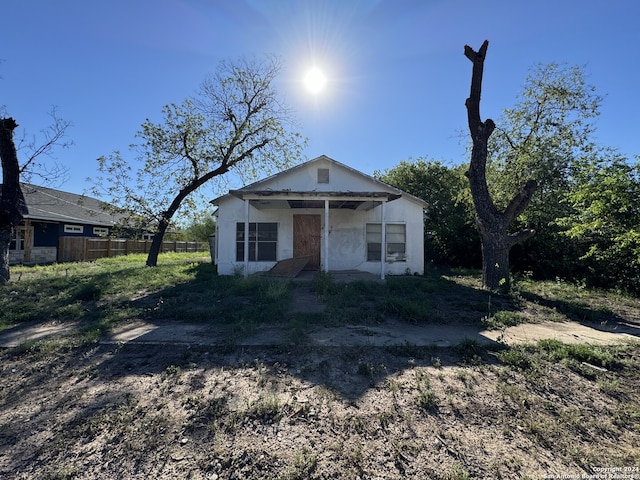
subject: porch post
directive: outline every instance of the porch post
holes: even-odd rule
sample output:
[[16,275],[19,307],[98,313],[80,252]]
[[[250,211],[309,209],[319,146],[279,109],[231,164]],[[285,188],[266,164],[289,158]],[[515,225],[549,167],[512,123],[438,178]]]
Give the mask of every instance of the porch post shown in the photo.
[[383,200],[381,203],[381,270],[380,277],[383,281],[385,278],[386,251],[386,234],[385,211],[385,203]]
[[324,272],[329,272],[329,200],[325,198],[324,205],[324,209],[325,213],[324,217],[324,258],[322,263]]
[[[24,231],[23,250],[24,248],[23,259],[23,263],[31,263],[31,259],[33,240],[31,230],[31,223],[30,219],[25,219],[24,226],[25,230]],[[17,228],[16,233],[17,235]]]
[[243,273],[244,279],[248,277],[249,250],[249,200],[245,198],[245,211],[244,234],[244,269]]

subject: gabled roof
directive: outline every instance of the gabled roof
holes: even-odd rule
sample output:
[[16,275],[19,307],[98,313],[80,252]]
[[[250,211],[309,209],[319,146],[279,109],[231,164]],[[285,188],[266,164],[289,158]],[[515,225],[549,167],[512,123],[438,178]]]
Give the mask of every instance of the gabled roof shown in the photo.
[[[337,161],[325,155],[322,155],[313,159],[248,185],[236,190],[232,190],[227,194],[215,199],[209,202],[218,206],[220,201],[231,196],[238,196],[244,193],[248,194],[252,193],[269,191],[265,187],[275,179],[279,177],[287,176],[294,173],[298,170],[307,168],[315,163],[329,163],[343,169],[372,183],[372,186],[381,190],[387,193],[392,193],[395,198],[404,197],[409,199],[427,208],[427,203],[423,200],[355,169]],[[360,196],[366,195],[373,196],[382,192],[325,192],[323,193],[331,195],[342,194],[348,194],[352,195],[356,193]],[[320,193],[314,191],[313,193]]]
[[27,208],[27,214],[23,216],[26,219],[59,222],[87,224],[101,226],[113,226],[119,217],[106,212],[103,208],[104,202],[94,198],[45,187],[28,184],[21,184],[22,190]]

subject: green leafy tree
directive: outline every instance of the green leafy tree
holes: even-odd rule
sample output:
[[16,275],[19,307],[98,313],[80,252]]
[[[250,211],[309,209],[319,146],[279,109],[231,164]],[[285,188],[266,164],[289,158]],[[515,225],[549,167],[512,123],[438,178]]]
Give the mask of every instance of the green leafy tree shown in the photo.
[[595,125],[602,99],[596,92],[595,87],[587,82],[584,67],[551,63],[535,65],[529,72],[522,91],[513,107],[505,110],[497,121],[492,135],[487,138],[487,151],[486,178],[488,189],[496,210],[505,212],[521,194],[531,195],[528,201],[506,228],[509,235],[525,235],[526,243],[515,242],[511,245],[509,263],[520,271],[533,271],[536,276],[547,277],[579,275],[577,260],[583,252],[582,246],[563,234],[563,229],[555,219],[571,215],[574,207],[564,200],[576,184],[576,174],[586,164],[603,157],[601,150],[594,142]]
[[593,162],[585,167],[577,176],[578,184],[568,195],[568,200],[574,212],[571,216],[559,219],[558,223],[567,227],[565,234],[588,249],[581,259],[586,262],[591,271],[591,281],[599,286],[621,288],[636,294],[640,293],[640,160],[633,164],[623,157],[615,155],[607,163]]
[[476,267],[480,265],[479,257],[480,247],[478,234],[474,226],[473,207],[468,186],[468,182],[464,175],[464,166],[449,167],[438,161],[423,159],[413,161],[403,161],[394,167],[383,172],[377,171],[373,173],[375,177],[426,201],[428,206],[425,222],[425,259],[454,266]]
[[212,213],[205,211],[197,211],[184,228],[184,236],[186,240],[193,241],[208,242],[210,235],[215,234],[216,230],[216,223]]
[[293,132],[293,122],[291,113],[278,98],[273,83],[280,70],[280,63],[271,57],[263,60],[240,60],[236,62],[222,62],[217,72],[203,82],[197,95],[182,102],[165,106],[163,110],[164,121],[156,124],[147,119],[137,135],[141,142],[131,148],[136,158],[126,159],[118,152],[98,160],[101,176],[95,180],[94,195],[105,197],[121,212],[130,212],[132,216],[145,219],[155,232],[146,264],[155,267],[164,235],[175,216],[181,208],[194,208],[198,201],[197,192],[204,184],[216,180],[221,187],[231,171],[245,180],[288,167],[292,162],[301,158],[301,147],[304,143],[299,134]]

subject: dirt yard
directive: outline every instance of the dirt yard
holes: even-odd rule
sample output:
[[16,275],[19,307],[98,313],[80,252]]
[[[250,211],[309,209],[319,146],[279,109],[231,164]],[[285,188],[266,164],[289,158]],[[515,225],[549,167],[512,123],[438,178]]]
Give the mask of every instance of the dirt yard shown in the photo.
[[[617,478],[640,479],[640,323],[636,307],[612,306],[614,322],[539,321],[488,331],[478,319],[482,312],[453,294],[449,300],[434,302],[434,313],[449,321],[419,324],[387,318],[382,322],[309,328],[292,342],[291,332],[270,323],[229,344],[215,322],[187,323],[171,319],[135,318],[121,323],[91,345],[56,340],[80,327],[73,323],[22,324],[2,331],[0,357],[0,478],[15,479],[359,479],[430,479],[595,478],[581,475],[620,474]],[[326,307],[318,296],[297,287],[290,313],[320,311]],[[552,317],[556,304],[539,302],[522,304],[520,315]],[[155,294],[145,299],[152,306],[159,302]]]
[[534,368],[518,370],[497,361],[497,353],[470,342],[457,348],[397,346],[316,347],[312,348],[242,347],[226,352],[214,347],[174,345],[100,345],[63,351],[3,351],[0,372],[0,477],[15,479],[49,478],[54,479],[178,478],[207,479],[319,478],[388,479],[541,478],[545,475],[592,474],[597,468],[640,465],[640,348],[627,346],[610,369],[588,366],[578,373],[563,363],[535,359]]

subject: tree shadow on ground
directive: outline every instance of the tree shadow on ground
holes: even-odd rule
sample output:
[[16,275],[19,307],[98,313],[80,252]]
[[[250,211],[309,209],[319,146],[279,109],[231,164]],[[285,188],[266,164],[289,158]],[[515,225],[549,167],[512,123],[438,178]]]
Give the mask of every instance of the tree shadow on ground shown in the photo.
[[[405,370],[428,366],[442,368],[491,362],[490,346],[468,341],[450,349],[407,344],[389,347],[318,347],[314,348],[290,346],[224,348],[219,346],[163,345],[142,344],[98,345],[65,350],[50,360],[36,350],[25,352],[6,350],[1,354],[14,379],[3,386],[0,431],[0,444],[17,446],[19,453],[9,458],[0,456],[0,472],[42,472],[73,450],[78,458],[85,459],[96,454],[94,441],[111,446],[112,451],[100,451],[103,463],[119,455],[134,462],[138,455],[150,455],[155,445],[166,449],[179,444],[183,436],[210,438],[215,421],[227,422],[219,428],[234,429],[229,422],[252,423],[262,426],[276,424],[284,416],[294,421],[307,422],[311,413],[304,397],[322,398],[328,396],[352,409],[368,393],[390,388],[390,380]],[[145,428],[145,435],[131,437],[121,449],[118,439],[138,428]],[[164,416],[169,408],[176,409],[181,425],[172,425]],[[26,409],[21,407],[25,398],[31,399]],[[438,415],[435,407],[430,414]],[[276,403],[266,403],[274,397]]]
[[593,329],[610,333],[623,334],[628,334],[640,338],[640,322],[630,318],[626,318],[618,314],[607,308],[593,308],[581,302],[568,300],[550,299],[538,294],[530,292],[520,292],[521,297],[528,301],[551,309],[563,315],[569,320],[574,321]]
[[[431,340],[419,343],[414,338],[388,345],[319,345],[305,340],[312,325],[301,325],[302,336],[284,336],[274,345],[242,345],[251,332],[226,338],[228,325],[263,319],[251,328],[291,327],[301,318],[289,310],[292,286],[283,289],[261,281],[211,278],[206,269],[199,269],[195,281],[143,295],[126,305],[151,327],[192,325],[187,341],[154,341],[151,332],[138,334],[131,341],[60,347],[56,352],[45,352],[46,343],[1,352],[3,371],[0,392],[0,445],[14,445],[12,457],[0,455],[0,474],[37,477],[62,460],[74,457],[74,465],[89,461],[103,466],[106,479],[110,468],[137,473],[139,464],[159,462],[176,465],[186,459],[182,444],[195,450],[233,436],[239,425],[255,435],[251,440],[259,444],[284,421],[293,428],[312,429],[318,408],[344,410],[334,424],[322,423],[322,429],[338,429],[337,439],[346,439],[354,432],[365,437],[372,429],[364,423],[381,424],[399,420],[406,411],[441,419],[444,414],[431,395],[429,377],[434,381],[441,369],[492,364],[503,345],[492,341],[484,343],[463,336],[444,349]],[[338,286],[346,298],[329,310],[350,312],[341,323],[357,320],[364,330],[378,325],[354,316],[359,302],[380,299],[388,313],[408,325],[426,329],[445,322],[451,327],[465,326],[478,333],[484,328],[482,319],[492,307],[514,308],[510,300],[443,278],[393,278],[387,288],[395,292],[390,298],[381,297],[379,287],[370,285]],[[372,402],[380,395],[403,397],[396,410],[376,412]],[[245,457],[221,459],[231,471]],[[50,478],[69,478],[82,472],[51,472]],[[269,454],[252,456],[254,462],[270,462]],[[391,301],[404,292],[406,304]],[[203,463],[202,470],[213,471],[210,463]],[[465,371],[458,381],[467,387]],[[216,456],[214,447],[206,455]],[[357,413],[362,404],[367,412]]]
[[[145,308],[144,323],[150,327],[147,332],[143,328],[124,341],[120,353],[158,347],[168,358],[157,357],[156,374],[163,371],[169,363],[181,360],[171,353],[174,349],[186,357],[202,349],[215,369],[249,365],[258,357],[266,365],[288,365],[286,372],[306,382],[328,388],[345,400],[355,401],[389,377],[408,368],[431,365],[434,360],[445,367],[464,362],[488,362],[491,357],[488,352],[500,350],[502,345],[482,335],[490,292],[463,285],[437,274],[426,277],[401,276],[388,278],[385,283],[363,281],[331,283],[313,299],[314,305],[299,304],[292,308],[296,295],[302,292],[307,300],[314,287],[307,282],[280,281],[261,277],[245,279],[230,277],[212,279],[208,271],[198,271],[194,283],[179,285],[138,298],[134,303]],[[493,296],[493,302],[505,308],[513,308],[508,297]],[[107,340],[119,345],[118,336]],[[191,361],[187,359],[181,362],[181,369]],[[181,305],[185,305],[186,313],[181,316]],[[144,369],[153,367],[145,362]]]

